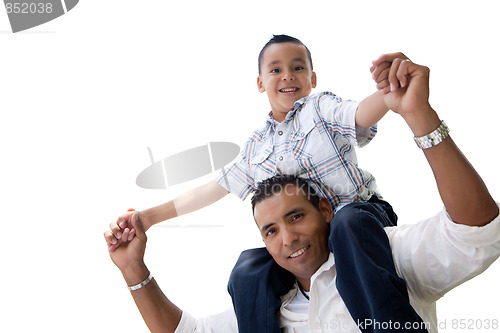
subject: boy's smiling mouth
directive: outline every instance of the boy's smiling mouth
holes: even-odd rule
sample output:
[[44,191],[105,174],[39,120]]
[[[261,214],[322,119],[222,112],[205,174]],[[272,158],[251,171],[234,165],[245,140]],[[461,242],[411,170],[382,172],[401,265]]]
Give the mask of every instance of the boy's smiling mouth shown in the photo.
[[298,87],[286,87],[279,89],[279,92],[282,93],[295,93],[300,90],[299,89]]

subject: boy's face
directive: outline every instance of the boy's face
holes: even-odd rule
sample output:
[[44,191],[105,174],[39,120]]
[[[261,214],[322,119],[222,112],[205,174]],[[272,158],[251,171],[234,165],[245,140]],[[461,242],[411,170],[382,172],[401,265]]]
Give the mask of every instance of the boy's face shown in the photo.
[[254,217],[268,251],[279,265],[293,274],[305,289],[309,290],[311,277],[328,258],[329,252],[327,241],[329,230],[329,224],[334,215],[329,201],[321,197],[318,209],[311,203],[300,189],[294,186],[286,186],[280,192],[256,204],[254,210]]
[[287,42],[274,44],[265,49],[261,64],[261,72],[257,81],[259,92],[267,92],[268,97],[275,120],[280,122],[284,120],[287,113],[293,109],[294,102],[309,95],[311,91],[316,85],[316,74],[312,71],[310,62],[307,56],[307,51],[304,46],[296,43]]

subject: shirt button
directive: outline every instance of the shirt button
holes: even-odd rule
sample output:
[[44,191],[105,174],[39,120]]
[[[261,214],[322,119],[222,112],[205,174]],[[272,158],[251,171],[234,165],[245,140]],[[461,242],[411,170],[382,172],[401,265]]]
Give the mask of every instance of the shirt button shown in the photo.
[[282,130],[281,132],[280,130],[278,133],[279,136],[282,136],[283,134]]
[[280,156],[279,159],[281,162],[283,160],[283,156]]

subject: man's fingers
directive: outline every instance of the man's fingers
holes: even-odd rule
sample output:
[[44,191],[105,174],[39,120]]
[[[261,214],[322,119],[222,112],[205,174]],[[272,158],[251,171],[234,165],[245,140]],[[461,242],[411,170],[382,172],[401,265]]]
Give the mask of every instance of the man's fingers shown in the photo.
[[410,74],[413,71],[412,66],[414,67],[414,64],[408,59],[402,59],[398,58],[393,60],[392,65],[390,69],[389,76],[388,78],[390,87],[390,91],[395,91],[400,88],[404,88],[408,86]]
[[129,242],[132,241],[133,237],[134,238],[136,233],[136,229],[132,228],[130,231],[128,239]]
[[395,52],[397,53],[390,53],[381,55],[380,57],[373,61],[372,60],[372,65],[377,66],[384,62],[388,62],[390,63],[394,61],[396,59],[401,59],[405,60],[409,58],[404,55],[404,54],[400,52]]
[[115,237],[118,239],[120,239],[122,235],[122,231],[118,223],[118,222],[119,221],[110,223],[109,228],[110,231],[113,235]]
[[104,233],[104,237],[107,242],[112,244],[116,244],[118,241],[118,240],[113,234],[110,230],[106,230]]
[[375,82],[378,83],[387,79],[391,65],[391,63],[389,62],[384,62],[376,66],[375,65],[370,68],[370,72],[372,73],[372,77]]
[[391,91],[395,91],[400,88],[400,83],[397,76],[399,67],[403,59],[397,58],[392,61],[392,63],[388,77],[390,88]]
[[104,237],[107,243],[108,247],[108,251],[112,252],[123,242],[120,240],[115,238],[113,234],[112,234],[110,230],[106,230],[104,233]]
[[396,75],[400,83],[400,86],[404,88],[408,85],[410,69],[410,65],[412,64],[410,60],[407,59],[402,61],[399,67]]
[[129,228],[125,228],[123,231],[122,237],[119,239],[123,242],[127,242],[129,237],[130,230]]
[[114,252],[121,244],[121,242],[120,242],[116,244],[112,244],[108,243],[108,251],[110,252]]

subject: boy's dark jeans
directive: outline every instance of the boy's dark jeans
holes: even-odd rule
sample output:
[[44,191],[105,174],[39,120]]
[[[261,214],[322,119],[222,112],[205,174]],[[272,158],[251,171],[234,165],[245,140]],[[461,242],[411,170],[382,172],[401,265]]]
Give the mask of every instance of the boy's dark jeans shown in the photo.
[[[396,225],[397,217],[388,203],[373,196],[368,203],[353,203],[349,204],[336,213],[330,225],[329,247],[334,256],[337,273],[336,286],[350,313],[362,332],[428,332],[423,327],[422,320],[410,305],[405,281],[397,276],[388,239],[383,227]],[[228,290],[232,298],[240,333],[281,333],[277,318],[281,303],[280,297],[288,292],[296,281],[291,273],[278,266],[265,248],[258,248],[242,252],[231,274],[228,286]],[[368,318],[379,325],[366,325]],[[401,329],[381,329],[388,327]]]

